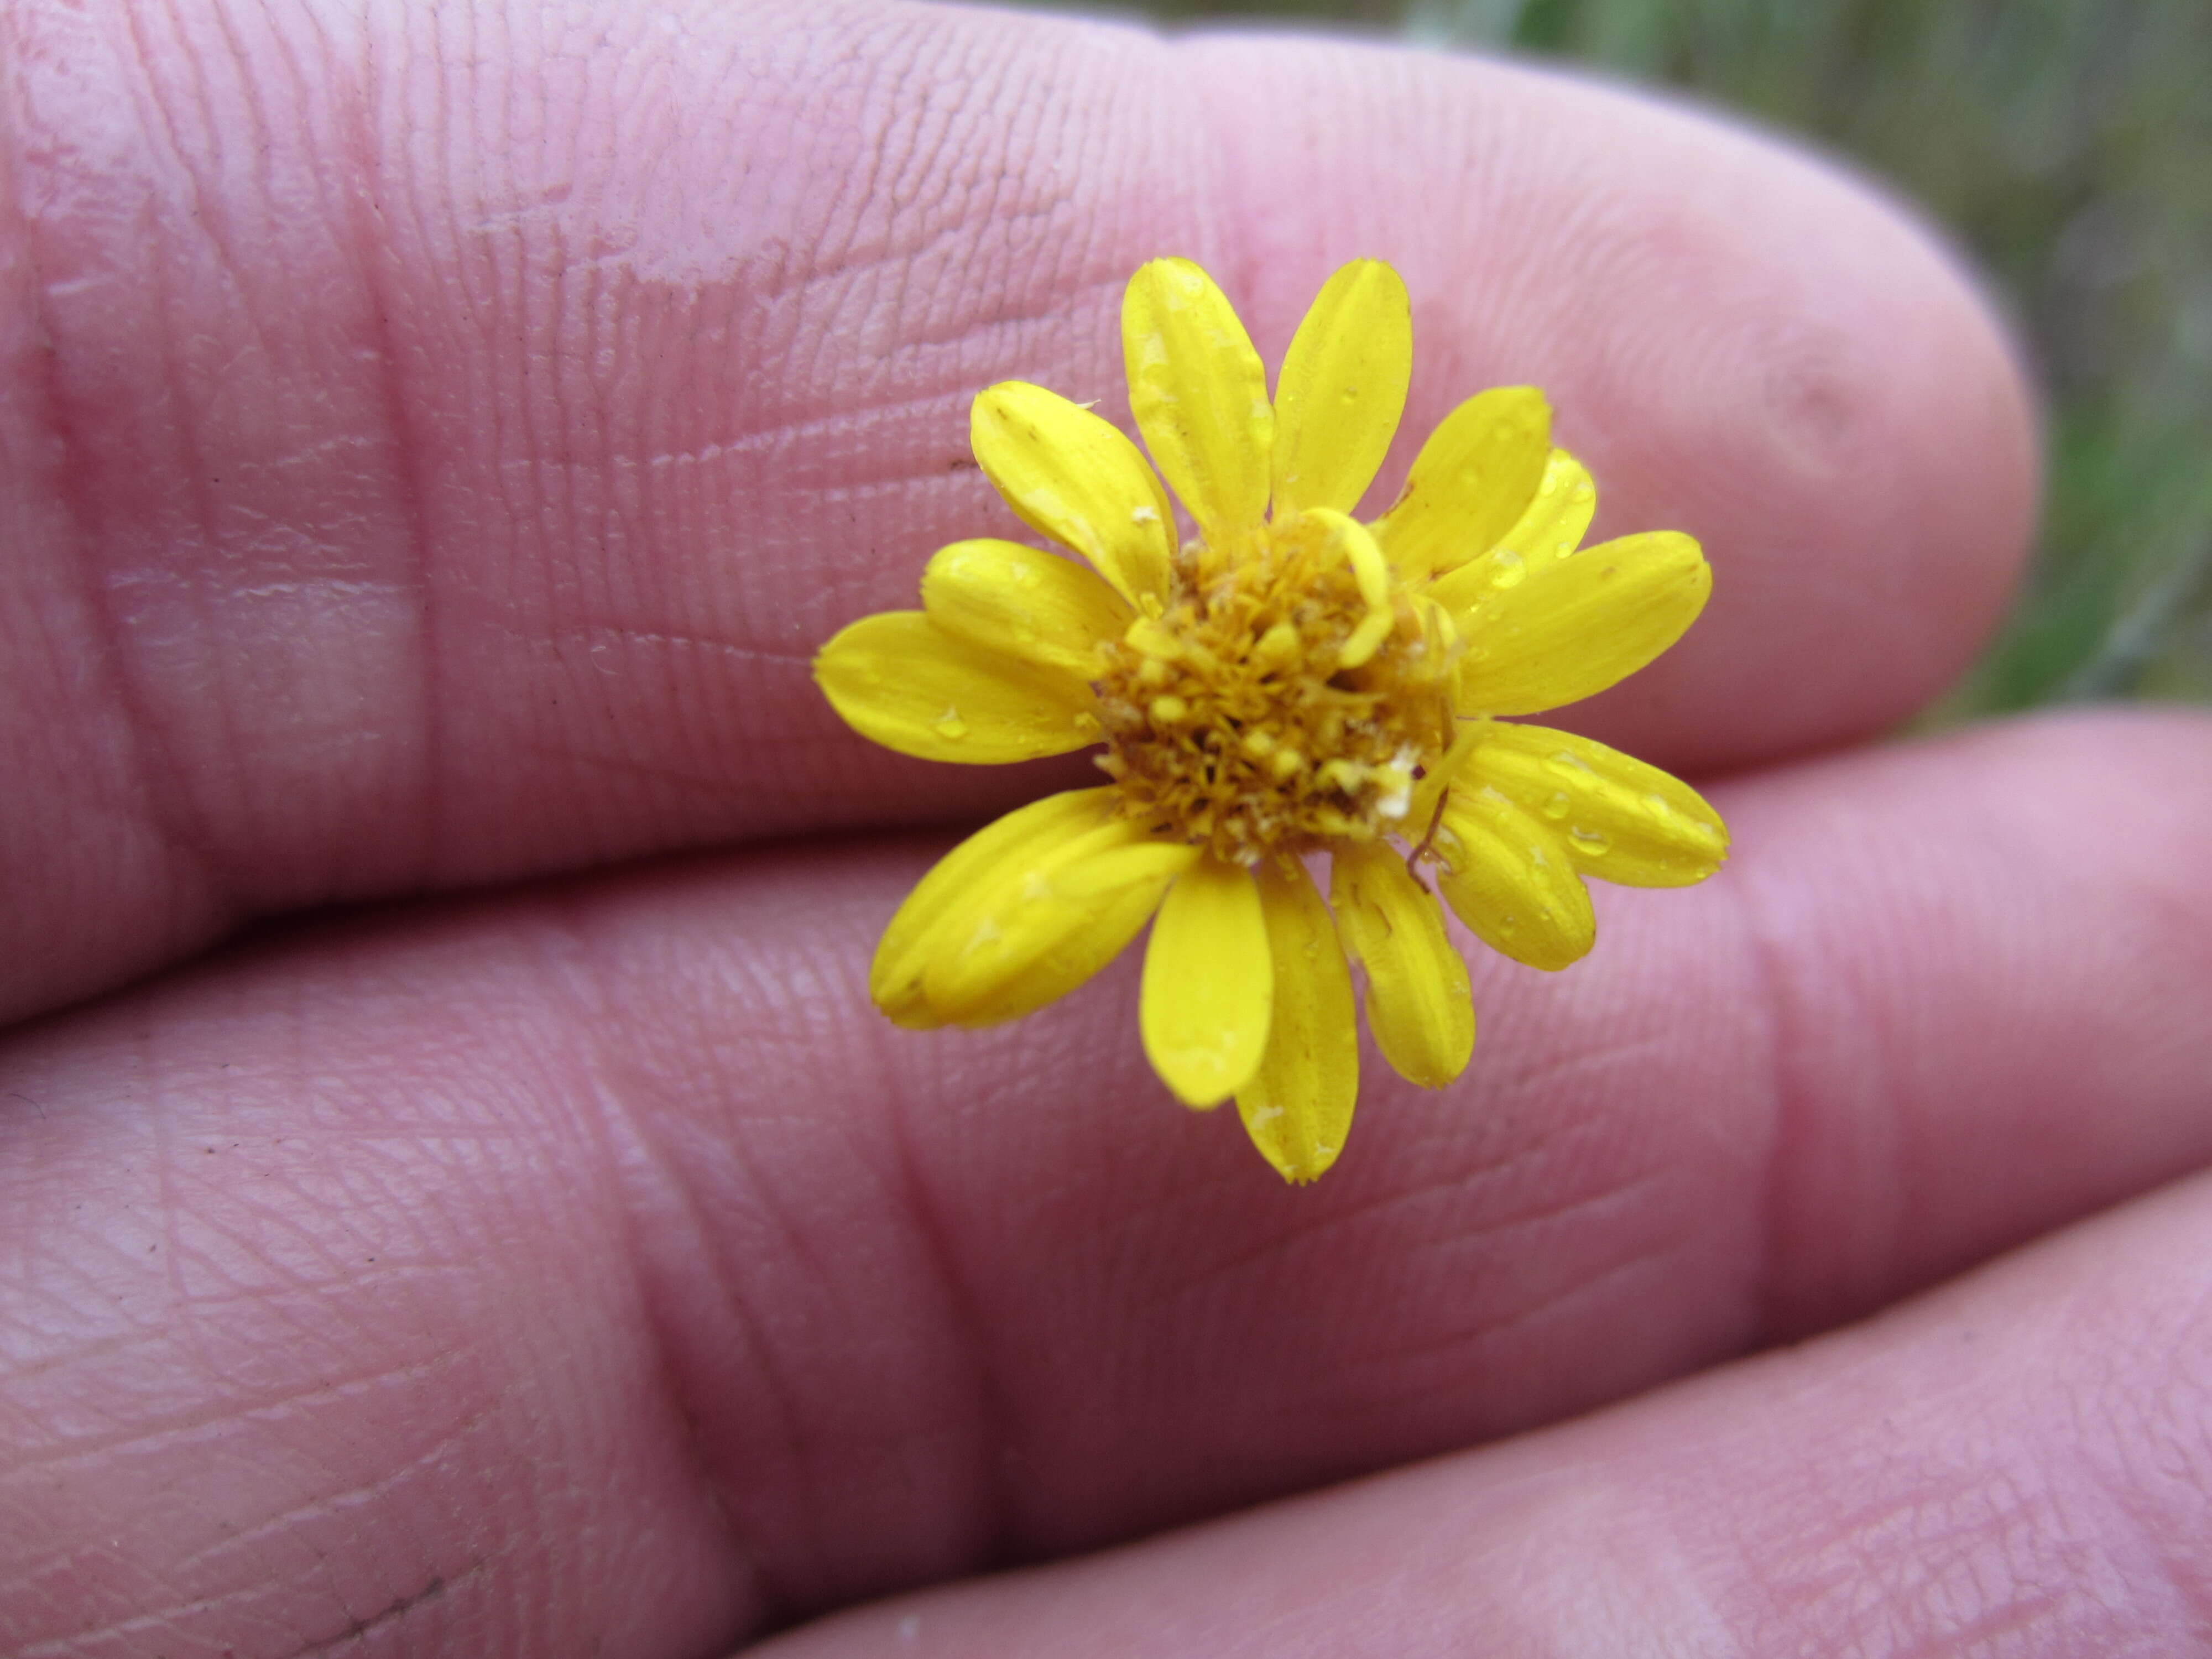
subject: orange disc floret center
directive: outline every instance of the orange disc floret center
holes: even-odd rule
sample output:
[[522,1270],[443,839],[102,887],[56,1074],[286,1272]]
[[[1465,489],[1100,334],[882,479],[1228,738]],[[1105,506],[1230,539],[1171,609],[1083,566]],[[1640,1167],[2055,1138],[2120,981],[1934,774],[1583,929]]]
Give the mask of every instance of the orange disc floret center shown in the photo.
[[1458,647],[1437,607],[1392,587],[1389,632],[1372,644],[1374,606],[1344,556],[1308,526],[1258,531],[1244,544],[1222,550],[1194,542],[1179,552],[1167,603],[1100,647],[1103,672],[1094,684],[1108,747],[1098,763],[1121,788],[1124,811],[1230,861],[1250,865],[1270,854],[1297,854],[1334,841],[1370,841],[1402,827],[1416,779],[1452,742],[1451,672]]

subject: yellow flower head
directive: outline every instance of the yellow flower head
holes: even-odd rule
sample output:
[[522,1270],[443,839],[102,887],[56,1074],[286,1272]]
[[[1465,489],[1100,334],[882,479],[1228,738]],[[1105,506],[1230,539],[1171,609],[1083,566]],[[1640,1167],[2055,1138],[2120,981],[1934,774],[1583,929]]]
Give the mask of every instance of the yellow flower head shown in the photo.
[[[1115,426],[1043,387],[1007,381],[976,398],[970,430],[976,459],[1018,515],[1089,566],[1013,542],[978,538],[941,549],[922,575],[922,610],[864,617],[823,647],[815,673],[834,707],[860,733],[906,754],[959,763],[1010,763],[1099,744],[1108,785],[1050,796],[989,825],[944,858],[893,917],[871,972],[874,1000],[902,1026],[981,1025],[1024,1015],[1082,984],[1152,921],[1140,998],[1144,1047],[1167,1086],[1193,1107],[1235,1097],[1255,1145],[1291,1181],[1317,1178],[1341,1150],[1358,1090],[1352,958],[1365,970],[1368,1023],[1387,1061],[1415,1084],[1441,1087],[1466,1066],[1475,1032],[1467,974],[1419,867],[1477,937],[1520,963],[1557,970],[1589,951],[1595,930],[1584,876],[1650,887],[1698,882],[1725,857],[1726,831],[1706,803],[1673,777],[1582,737],[1504,720],[1579,701],[1642,667],[1676,640],[1702,609],[1711,579],[1697,543],[1676,532],[1644,533],[1580,550],[1595,502],[1588,472],[1549,440],[1549,409],[1533,388],[1493,389],[1462,404],[1428,439],[1395,505],[1369,525],[1350,516],[1383,459],[1402,411],[1413,357],[1405,287],[1387,264],[1357,260],[1332,276],[1295,334],[1272,403],[1262,364],[1219,288],[1189,261],[1156,259],[1127,289],[1121,325],[1132,407],[1155,467]],[[1306,867],[1321,853],[1331,862],[1326,902]],[[1182,541],[1162,474],[1196,525]]]

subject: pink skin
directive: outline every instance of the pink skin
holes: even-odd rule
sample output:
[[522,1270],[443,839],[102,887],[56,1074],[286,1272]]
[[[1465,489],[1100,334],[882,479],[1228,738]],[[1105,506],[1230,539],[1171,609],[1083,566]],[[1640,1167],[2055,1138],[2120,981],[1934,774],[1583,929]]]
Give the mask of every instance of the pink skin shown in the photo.
[[[0,357],[0,696],[13,799],[0,820],[0,997],[24,1024],[0,1053],[0,1650],[16,1656],[708,1656],[870,1597],[916,1592],[779,1638],[808,1655],[2212,1653],[2212,1191],[2180,1180],[2212,1160],[2210,724],[2189,714],[2076,715],[1815,760],[1907,714],[1971,658],[2012,582],[2034,504],[2030,408],[2000,337],[1945,258],[1855,185],[1711,121],[1525,70],[1280,39],[1186,40],[1014,15],[873,5],[348,9],[24,2],[0,21],[10,96]],[[1439,1096],[1399,1086],[1376,1061],[1346,1159],[1317,1189],[1285,1189],[1226,1120],[1173,1108],[1135,1048],[1133,960],[1029,1023],[983,1034],[896,1032],[865,1002],[873,935],[952,829],[1084,769],[926,768],[843,734],[806,681],[807,654],[840,622],[910,598],[934,544],[1012,524],[965,456],[967,398],[1011,374],[1116,405],[1115,296],[1136,262],[1172,250],[1217,271],[1272,357],[1331,265],[1381,252],[1407,276],[1423,356],[1387,489],[1451,399],[1493,381],[1540,382],[1606,489],[1601,532],[1672,525],[1704,538],[1719,574],[1714,607],[1676,654],[1569,720],[1714,783],[1741,849],[1718,880],[1680,895],[1600,890],[1601,948],[1564,977],[1473,957],[1483,1034],[1468,1079]],[[206,955],[249,919],[302,918]]]

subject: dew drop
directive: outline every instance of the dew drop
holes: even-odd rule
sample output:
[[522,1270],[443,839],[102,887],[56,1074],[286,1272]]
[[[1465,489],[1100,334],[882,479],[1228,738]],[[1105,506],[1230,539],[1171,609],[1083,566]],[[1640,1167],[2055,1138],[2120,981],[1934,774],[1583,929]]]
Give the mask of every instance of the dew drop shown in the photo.
[[1555,792],[1543,805],[1542,810],[1546,817],[1555,821],[1564,819],[1571,809],[1571,802],[1570,796],[1564,792]]
[[1568,838],[1577,851],[1589,858],[1601,856],[1609,851],[1613,844],[1609,836],[1600,831],[1577,826],[1568,830]]
[[1521,554],[1509,548],[1500,548],[1492,555],[1489,580],[1493,587],[1502,589],[1512,587],[1521,582],[1527,574],[1526,562]]
[[933,723],[933,728],[940,736],[950,740],[959,740],[967,735],[969,728],[956,706],[949,706]]

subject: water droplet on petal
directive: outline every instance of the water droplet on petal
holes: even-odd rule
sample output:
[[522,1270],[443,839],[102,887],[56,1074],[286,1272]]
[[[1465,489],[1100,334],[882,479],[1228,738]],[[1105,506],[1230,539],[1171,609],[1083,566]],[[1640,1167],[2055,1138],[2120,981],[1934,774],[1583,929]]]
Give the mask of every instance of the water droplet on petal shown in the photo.
[[1507,548],[1500,548],[1492,555],[1489,580],[1493,587],[1503,589],[1516,586],[1527,574],[1526,562],[1522,554]]
[[959,740],[968,734],[969,727],[955,706],[949,706],[933,723],[933,729],[942,737],[950,740]]
[[1601,831],[1576,826],[1568,830],[1568,837],[1574,848],[1586,857],[1599,857],[1608,852],[1612,845],[1611,838]]
[[1543,805],[1541,810],[1547,817],[1555,821],[1564,819],[1571,810],[1571,803],[1570,796],[1564,792],[1555,792]]

